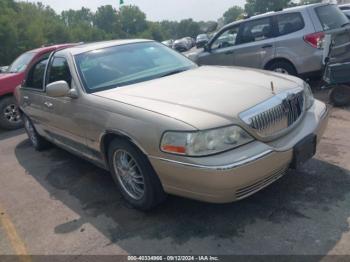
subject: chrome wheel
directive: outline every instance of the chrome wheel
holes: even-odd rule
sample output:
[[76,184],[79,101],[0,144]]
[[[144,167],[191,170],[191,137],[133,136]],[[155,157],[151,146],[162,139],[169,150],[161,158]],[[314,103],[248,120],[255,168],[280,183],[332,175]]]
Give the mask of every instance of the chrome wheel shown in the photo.
[[10,104],[4,108],[3,112],[5,119],[11,123],[17,123],[21,122],[21,118],[19,110],[16,104]]
[[30,121],[25,117],[25,123],[24,123],[26,131],[27,131],[28,136],[30,140],[34,146],[38,144],[38,141],[36,133],[34,128]]
[[144,196],[145,192],[145,184],[143,175],[140,168],[135,160],[127,151],[123,150],[116,150],[113,155],[113,167],[116,174],[119,183],[125,192],[132,198],[136,200],[140,200]]
[[286,69],[282,68],[276,68],[272,71],[284,74],[289,75],[289,73]]

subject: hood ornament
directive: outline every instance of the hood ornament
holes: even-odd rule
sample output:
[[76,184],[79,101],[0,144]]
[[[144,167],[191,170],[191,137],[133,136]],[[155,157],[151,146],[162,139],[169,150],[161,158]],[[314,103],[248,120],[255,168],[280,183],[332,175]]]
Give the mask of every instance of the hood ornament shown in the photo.
[[273,95],[277,94],[275,92],[275,90],[274,85],[272,80],[271,83],[271,90]]

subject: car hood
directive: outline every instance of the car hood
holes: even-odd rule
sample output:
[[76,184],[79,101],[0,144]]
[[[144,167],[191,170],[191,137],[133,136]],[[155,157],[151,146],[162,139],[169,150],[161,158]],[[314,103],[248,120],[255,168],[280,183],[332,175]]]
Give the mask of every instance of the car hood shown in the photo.
[[235,67],[202,66],[195,69],[154,80],[94,93],[95,95],[109,99],[118,101],[174,118],[186,123],[198,129],[204,129],[227,125],[239,122],[238,114],[268,99],[274,95],[271,89],[271,80],[275,88],[275,94],[294,88],[298,86],[302,86],[302,80],[297,78],[274,73],[266,71]]
[[0,73],[0,81],[5,80],[12,79],[10,78],[15,78],[16,76],[16,74],[12,73]]

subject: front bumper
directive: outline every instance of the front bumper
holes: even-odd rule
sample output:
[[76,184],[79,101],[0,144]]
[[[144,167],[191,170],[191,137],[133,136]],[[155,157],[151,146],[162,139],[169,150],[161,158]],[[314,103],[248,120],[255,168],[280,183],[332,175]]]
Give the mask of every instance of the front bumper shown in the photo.
[[314,105],[307,111],[302,121],[288,134],[278,139],[268,143],[264,143],[260,141],[253,142],[231,151],[212,156],[192,158],[179,157],[175,158],[165,158],[149,156],[152,165],[161,180],[164,190],[169,193],[208,202],[219,203],[231,202],[242,199],[249,196],[270,184],[283,176],[292,161],[293,155],[293,148],[300,140],[309,135],[314,133],[317,137],[317,142],[319,142],[326,127],[328,119],[328,111],[326,105],[316,100]]

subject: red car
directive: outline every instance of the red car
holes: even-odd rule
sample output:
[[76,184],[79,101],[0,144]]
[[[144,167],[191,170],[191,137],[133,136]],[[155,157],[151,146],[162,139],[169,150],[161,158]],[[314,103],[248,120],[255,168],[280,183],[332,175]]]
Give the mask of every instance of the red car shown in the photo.
[[75,45],[76,44],[60,44],[36,49],[27,52],[18,57],[9,67],[6,72],[0,74],[0,128],[9,129],[14,129],[18,128],[22,126],[22,120],[13,93],[16,87],[21,84],[25,77],[27,73],[27,69],[33,64],[37,61],[49,56],[51,52],[60,49],[68,47]]

